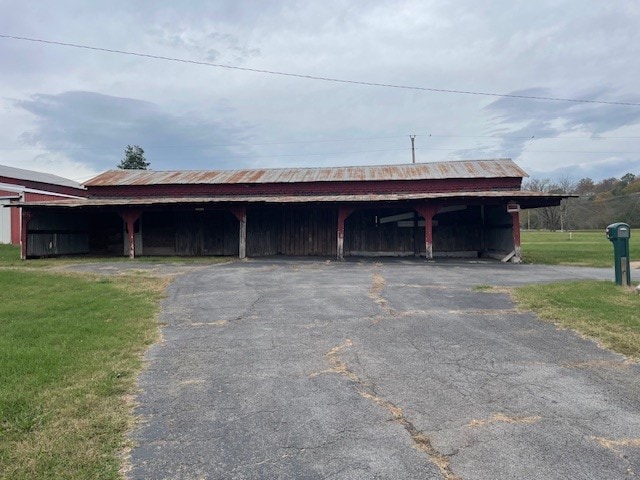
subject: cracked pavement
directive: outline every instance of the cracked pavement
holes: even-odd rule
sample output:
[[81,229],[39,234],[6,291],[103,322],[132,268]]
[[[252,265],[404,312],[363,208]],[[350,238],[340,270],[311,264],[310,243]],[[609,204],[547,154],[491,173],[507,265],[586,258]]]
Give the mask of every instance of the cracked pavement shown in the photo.
[[420,260],[350,261],[344,263],[309,259],[265,259],[199,268],[179,276],[168,290],[161,317],[163,340],[147,353],[147,367],[140,377],[139,426],[132,434],[129,479],[549,479],[624,479],[640,477],[640,367],[572,332],[538,320],[532,313],[516,311],[508,294],[472,290],[477,285],[505,286],[570,279],[613,279],[609,269],[446,261],[427,264]]

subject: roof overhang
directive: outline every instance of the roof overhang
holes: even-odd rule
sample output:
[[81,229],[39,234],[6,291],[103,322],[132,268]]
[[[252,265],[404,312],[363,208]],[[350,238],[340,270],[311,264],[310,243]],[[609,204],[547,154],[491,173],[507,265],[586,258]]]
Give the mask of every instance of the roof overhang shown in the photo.
[[57,208],[70,209],[124,207],[150,207],[217,204],[280,204],[329,203],[333,204],[356,203],[384,203],[425,201],[444,204],[461,203],[516,203],[523,209],[560,205],[561,200],[575,195],[520,191],[475,191],[469,192],[373,194],[355,195],[322,195],[248,196],[199,196],[119,198],[105,197],[83,198],[47,201],[20,202],[13,205],[28,208]]

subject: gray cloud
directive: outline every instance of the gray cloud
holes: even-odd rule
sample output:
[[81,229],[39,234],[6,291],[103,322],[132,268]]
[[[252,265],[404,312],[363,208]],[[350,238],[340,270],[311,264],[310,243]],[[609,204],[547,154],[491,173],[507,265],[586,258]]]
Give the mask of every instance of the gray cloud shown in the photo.
[[[494,101],[482,96],[442,94],[320,82],[0,39],[0,63],[4,67],[0,92],[0,145],[10,152],[11,160],[26,168],[37,155],[23,148],[21,141],[53,149],[45,156],[55,162],[64,156],[97,169],[112,167],[120,158],[126,143],[137,143],[145,148],[154,168],[219,168],[239,166],[301,166],[410,162],[408,134],[435,134],[418,138],[418,161],[511,156],[532,171],[546,172],[562,166],[590,171],[589,164],[614,170],[614,164],[605,162],[611,155],[583,155],[580,150],[627,151],[619,160],[631,162],[640,150],[640,108],[507,99]],[[633,101],[640,72],[640,11],[635,0],[590,3],[589,8],[578,9],[574,0],[542,0],[531,2],[460,0],[452,3],[432,0],[298,2],[293,0],[251,2],[194,0],[181,4],[167,0],[115,0],[105,3],[62,0],[47,9],[39,2],[3,1],[0,32],[164,56],[338,78],[452,89]],[[309,144],[304,141],[349,137],[381,140]],[[207,145],[245,142],[254,146],[213,148]],[[637,138],[633,140],[612,140],[615,135]],[[569,131],[574,140],[561,140]]]
[[[522,123],[546,125],[549,130],[557,133],[562,132],[562,128],[552,127],[552,122],[561,119],[567,123],[563,130],[569,130],[580,127],[595,134],[607,132],[632,123],[638,123],[640,119],[640,108],[631,106],[553,101],[527,100],[507,97],[503,97],[489,104],[485,109],[493,116],[499,127],[505,124]],[[621,93],[612,87],[601,87],[583,93],[575,92],[571,95],[566,95],[572,98],[589,100],[640,103],[640,97]],[[512,95],[551,97],[562,97],[563,95],[546,88],[532,88],[508,93]],[[526,127],[519,129],[523,132]]]
[[[500,147],[514,157],[520,156],[531,139],[544,139],[560,137],[564,134],[581,133],[590,135],[595,138],[599,135],[614,131],[622,127],[631,126],[640,124],[640,108],[631,106],[531,100],[503,97],[489,104],[485,109],[489,114],[492,127],[491,134],[502,137]],[[616,89],[609,87],[601,87],[573,97],[599,101],[640,102],[640,96],[621,95]],[[511,92],[512,95],[555,97],[561,96],[547,88],[532,88]]]
[[599,161],[579,164],[578,163],[562,167],[548,171],[534,169],[530,169],[528,172],[531,177],[541,179],[548,178],[554,180],[566,178],[576,181],[582,178],[588,177],[597,181],[606,178],[620,178],[627,173],[632,173],[640,177],[640,160],[614,159],[608,159]]
[[137,144],[144,148],[152,169],[183,169],[232,168],[237,165],[233,158],[239,154],[228,147],[215,145],[228,145],[242,139],[242,129],[228,124],[223,125],[194,113],[178,115],[166,112],[153,103],[127,98],[115,97],[92,92],[73,91],[55,95],[34,95],[31,99],[17,102],[17,106],[31,113],[36,118],[36,128],[23,134],[25,144],[41,146],[52,151],[60,151],[73,160],[89,163],[94,169],[101,170],[115,167],[120,160],[125,146]]

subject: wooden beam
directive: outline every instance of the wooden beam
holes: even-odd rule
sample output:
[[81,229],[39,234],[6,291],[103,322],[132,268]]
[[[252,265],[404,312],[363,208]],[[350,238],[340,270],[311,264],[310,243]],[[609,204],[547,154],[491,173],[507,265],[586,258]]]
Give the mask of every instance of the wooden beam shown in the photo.
[[424,218],[425,224],[425,255],[427,260],[429,261],[433,260],[433,218],[436,214],[440,206],[432,204],[418,204],[413,206],[420,216]]
[[22,260],[26,260],[27,256],[28,248],[28,225],[30,221],[33,217],[33,213],[24,209],[25,208],[20,208],[21,212],[20,233],[21,257]]
[[344,234],[345,222],[349,215],[350,215],[355,211],[355,207],[345,206],[338,206],[337,231],[337,260],[344,260]]
[[142,213],[140,210],[123,210],[118,213],[125,223],[127,227],[127,231],[129,239],[129,258],[134,260],[135,256],[135,232],[134,227],[135,223],[140,217]]
[[236,207],[231,207],[230,210],[233,215],[238,219],[239,223],[239,250],[238,255],[240,259],[246,258],[246,250],[247,228],[247,221],[246,206],[238,206]]
[[382,224],[394,222],[404,220],[413,219],[414,215],[413,211],[408,213],[406,213],[389,216],[379,218],[379,223]]
[[512,218],[513,225],[512,225],[514,244],[514,256],[510,259],[514,263],[522,263],[521,248],[521,234],[520,229],[519,210],[515,210],[509,212]]

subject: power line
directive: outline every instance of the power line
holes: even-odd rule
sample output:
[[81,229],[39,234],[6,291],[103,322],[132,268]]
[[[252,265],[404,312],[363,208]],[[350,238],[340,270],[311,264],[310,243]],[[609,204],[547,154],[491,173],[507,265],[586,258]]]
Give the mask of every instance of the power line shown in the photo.
[[[89,150],[98,151],[111,150],[117,147],[67,147],[63,148],[45,147],[34,147],[32,148],[0,148],[0,151],[40,151],[59,152],[81,150]],[[627,154],[638,155],[640,151],[603,151],[573,150],[534,150],[522,149],[521,153],[555,153],[592,154],[619,155]],[[274,144],[247,144],[193,145],[153,146],[148,148],[155,150],[159,150],[172,148],[177,149],[212,148],[216,147],[270,145],[280,145],[286,143],[278,143]],[[410,150],[410,147],[403,148],[376,150],[310,153],[271,155],[268,157],[277,156],[305,156],[328,155],[336,155],[356,153],[372,153],[392,151]],[[481,150],[487,146],[481,146],[464,148],[460,147],[456,148],[439,148],[419,147],[415,146],[415,151],[460,151]],[[514,149],[502,150],[505,152],[512,152]],[[250,158],[248,157],[236,157],[239,158]],[[227,158],[237,158],[231,156]]]
[[347,84],[433,92],[442,93],[472,95],[507,98],[553,101],[580,103],[613,105],[630,106],[640,106],[640,103],[567,98],[528,95],[524,95],[449,89],[391,84],[343,79],[279,71],[227,65],[144,53],[105,48],[93,46],[10,35],[0,33],[0,38],[4,38],[60,46],[82,49],[161,60],[242,71],[290,77]]
[[[378,140],[405,139],[407,135],[389,135],[385,136],[326,138],[311,140],[281,141],[271,141],[248,143],[244,142],[236,143],[195,144],[171,145],[153,145],[153,150],[166,149],[200,148],[237,147],[269,146],[326,143],[342,143]],[[616,136],[591,138],[579,137],[548,137],[501,135],[450,135],[428,134],[415,134],[414,137],[439,138],[474,138],[503,140],[516,139],[523,139],[533,141],[546,140],[557,140],[574,139],[591,141],[625,139],[640,139],[640,137],[628,136],[620,137]],[[122,147],[118,145],[95,145],[93,146],[75,146],[55,148],[35,147],[0,147],[0,151],[62,151],[85,150],[108,150]],[[525,150],[524,151],[535,153],[592,153],[615,154],[636,154],[640,152],[630,151],[596,151],[574,150]],[[450,151],[463,150],[463,148],[438,148],[416,147],[420,150],[441,150]],[[483,148],[475,146],[471,148]]]

